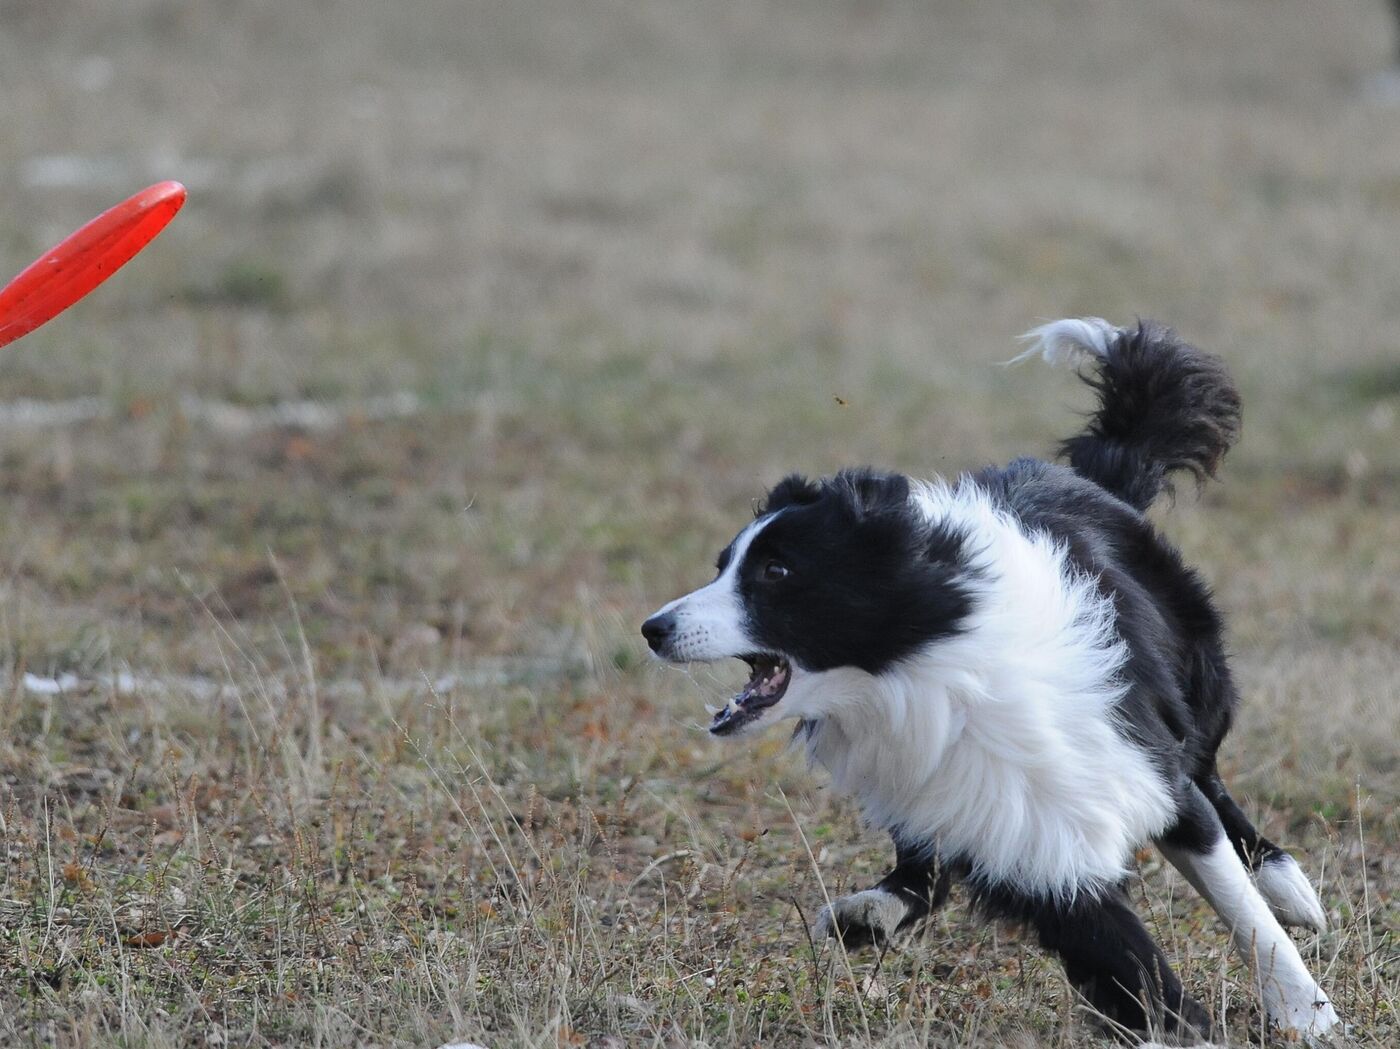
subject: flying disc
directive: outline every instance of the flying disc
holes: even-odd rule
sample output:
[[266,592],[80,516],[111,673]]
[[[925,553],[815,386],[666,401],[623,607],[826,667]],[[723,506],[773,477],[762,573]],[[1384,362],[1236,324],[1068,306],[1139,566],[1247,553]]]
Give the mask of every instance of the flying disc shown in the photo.
[[144,248],[170,221],[185,202],[187,191],[179,182],[165,181],[143,190],[93,219],[32,263],[0,291],[0,348],[32,331],[84,297]]

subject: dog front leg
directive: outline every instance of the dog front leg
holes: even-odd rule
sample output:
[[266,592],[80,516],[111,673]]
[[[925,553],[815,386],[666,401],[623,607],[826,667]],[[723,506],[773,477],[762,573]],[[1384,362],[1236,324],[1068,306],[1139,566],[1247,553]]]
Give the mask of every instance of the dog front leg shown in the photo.
[[847,950],[870,945],[882,947],[887,945],[895,934],[911,927],[943,904],[948,896],[952,873],[949,868],[941,866],[928,846],[912,847],[896,839],[896,863],[894,869],[872,888],[842,897],[823,907],[814,924],[814,938],[839,937]]

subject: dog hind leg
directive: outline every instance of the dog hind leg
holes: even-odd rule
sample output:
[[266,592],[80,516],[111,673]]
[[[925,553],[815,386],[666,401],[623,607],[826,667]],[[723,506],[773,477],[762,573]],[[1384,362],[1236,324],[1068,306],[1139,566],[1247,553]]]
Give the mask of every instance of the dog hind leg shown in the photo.
[[1239,858],[1254,875],[1256,886],[1279,921],[1286,925],[1305,927],[1321,932],[1326,928],[1326,915],[1316,891],[1294,858],[1283,849],[1261,835],[1229,793],[1218,773],[1213,770],[1198,785],[1215,810],[1224,828],[1226,836]]
[[1285,932],[1229,840],[1221,819],[1206,797],[1193,789],[1178,824],[1157,841],[1162,851],[1221,916],[1230,931],[1235,948],[1253,969],[1269,1020],[1288,1033],[1304,1037],[1324,1033],[1340,1022],[1325,993],[1308,971],[1297,948]]

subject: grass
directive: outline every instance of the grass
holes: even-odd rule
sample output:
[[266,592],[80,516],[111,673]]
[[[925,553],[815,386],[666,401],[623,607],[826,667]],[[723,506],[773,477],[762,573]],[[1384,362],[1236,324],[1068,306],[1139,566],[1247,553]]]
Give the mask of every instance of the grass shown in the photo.
[[[769,482],[868,461],[928,475],[1050,448],[1084,403],[1071,377],[995,366],[1033,322],[1073,312],[1159,316],[1228,358],[1245,392],[1245,437],[1216,485],[1160,510],[1160,523],[1210,579],[1226,611],[1246,705],[1224,754],[1227,775],[1266,833],[1292,847],[1320,884],[1334,927],[1302,945],[1362,1047],[1392,1047],[1400,1035],[1400,709],[1393,700],[1400,605],[1400,478],[1394,289],[1400,282],[1400,130],[1360,87],[1387,55],[1379,7],[1318,17],[1305,2],[1163,3],[1141,9],[1085,0],[1026,7],[846,3],[670,6],[459,5],[430,0],[405,18],[387,8],[191,4],[132,20],[98,5],[0,4],[1,255],[18,266],[144,176],[188,178],[192,202],[157,245],[84,305],[4,352],[0,410],[0,1044],[57,1046],[644,1045],[1105,1045],[1052,964],[1014,930],[975,922],[960,895],[925,931],[877,959],[810,943],[804,929],[825,896],[870,884],[889,849],[775,739],[724,748],[704,734],[702,704],[733,684],[725,668],[681,673],[651,665],[634,630],[646,613],[696,581]],[[1264,1042],[1253,994],[1213,915],[1147,851],[1131,891],[1192,989],[1224,1017],[1234,1045]]]

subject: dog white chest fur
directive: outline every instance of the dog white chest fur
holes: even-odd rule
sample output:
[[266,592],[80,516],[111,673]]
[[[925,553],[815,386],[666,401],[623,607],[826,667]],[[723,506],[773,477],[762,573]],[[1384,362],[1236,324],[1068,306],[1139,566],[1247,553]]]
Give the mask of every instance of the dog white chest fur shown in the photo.
[[1166,784],[1143,751],[1125,741],[1115,725],[1114,706],[1124,690],[1118,676],[1127,652],[1113,630],[1113,608],[1088,579],[1072,572],[1061,549],[1045,536],[1026,536],[1012,520],[996,511],[972,484],[917,486],[913,496],[930,519],[951,518],[972,536],[974,613],[961,636],[931,643],[923,652],[876,676],[849,668],[795,676],[783,713],[818,720],[806,744],[811,758],[829,770],[837,788],[856,798],[870,822],[917,840],[937,840],[943,853],[970,858],[976,873],[1041,893],[1071,893],[1076,888],[1119,881],[1134,847],[1166,829],[1175,811]]

